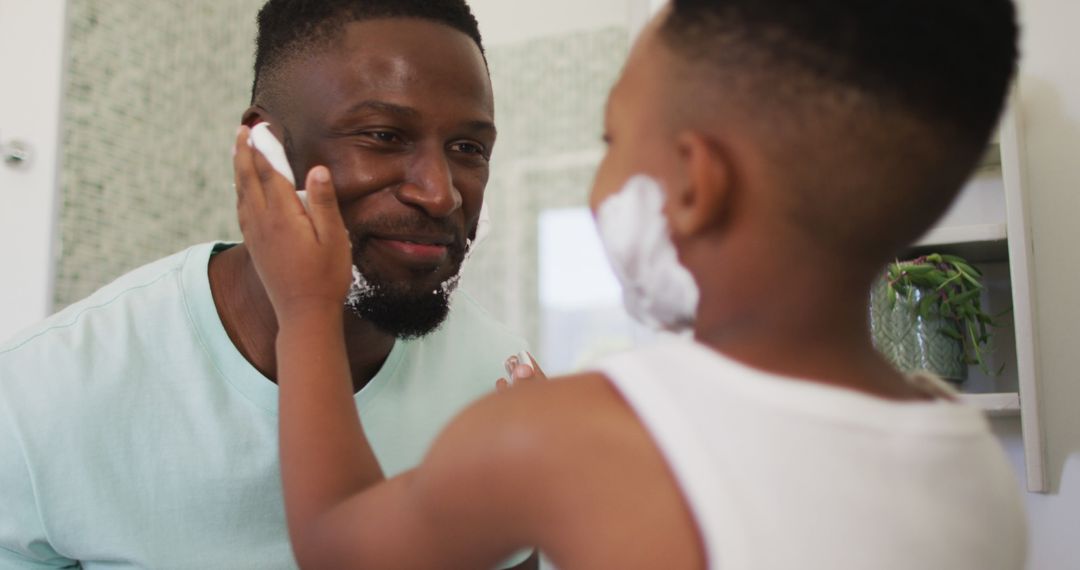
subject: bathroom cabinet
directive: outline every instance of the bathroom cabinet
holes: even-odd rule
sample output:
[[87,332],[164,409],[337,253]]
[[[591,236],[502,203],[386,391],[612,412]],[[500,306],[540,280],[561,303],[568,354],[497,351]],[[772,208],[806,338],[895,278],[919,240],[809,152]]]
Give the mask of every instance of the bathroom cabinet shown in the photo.
[[994,416],[1019,416],[1023,434],[1028,490],[1045,493],[1047,486],[1044,461],[1043,427],[1040,418],[1038,368],[1032,259],[1032,244],[1025,182],[1021,124],[1014,105],[1010,105],[986,157],[951,209],[938,224],[907,251],[904,256],[933,252],[952,253],[966,258],[983,271],[985,279],[984,306],[991,315],[1003,314],[1003,326],[995,330],[989,375],[974,366],[970,367],[968,380],[962,385],[963,400]]

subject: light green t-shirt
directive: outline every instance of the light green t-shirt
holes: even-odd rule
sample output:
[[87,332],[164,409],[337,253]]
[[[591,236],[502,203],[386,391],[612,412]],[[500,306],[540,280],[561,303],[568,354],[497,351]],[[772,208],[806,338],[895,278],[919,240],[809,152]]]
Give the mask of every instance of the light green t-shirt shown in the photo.
[[[218,244],[202,244],[138,269],[0,346],[0,569],[53,567],[259,570],[296,567],[287,538],[280,484],[277,443],[277,387],[248,364],[230,341],[216,311],[208,284],[208,261]],[[387,476],[415,467],[439,431],[470,402],[493,390],[505,358],[525,348],[524,342],[500,326],[467,295],[458,292],[446,323],[436,332],[417,341],[398,341],[377,376],[355,397],[365,429]]]

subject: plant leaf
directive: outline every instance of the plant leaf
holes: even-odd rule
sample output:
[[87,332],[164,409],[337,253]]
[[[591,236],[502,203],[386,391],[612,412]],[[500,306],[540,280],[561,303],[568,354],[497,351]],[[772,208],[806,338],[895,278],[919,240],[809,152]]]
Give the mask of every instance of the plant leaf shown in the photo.
[[963,337],[956,327],[950,324],[943,324],[941,328],[941,332],[950,337],[963,342]]
[[949,302],[960,305],[965,304],[974,299],[977,298],[981,291],[977,289],[973,289],[951,297]]
[[927,319],[931,318],[933,309],[936,299],[934,295],[930,294],[926,294],[919,303],[918,312],[923,319]]

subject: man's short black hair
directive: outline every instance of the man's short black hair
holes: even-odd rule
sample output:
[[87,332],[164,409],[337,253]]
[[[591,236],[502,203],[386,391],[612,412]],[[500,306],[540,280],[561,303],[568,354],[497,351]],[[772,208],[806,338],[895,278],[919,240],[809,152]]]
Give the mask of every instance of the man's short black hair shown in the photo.
[[257,16],[258,32],[254,69],[255,73],[252,95],[253,102],[264,86],[263,80],[293,56],[321,46],[334,38],[349,23],[384,18],[409,18],[425,20],[446,25],[463,33],[471,38],[483,54],[484,50],[478,23],[465,0],[269,0],[262,8]]
[[[835,244],[859,240],[871,248],[896,250],[925,230],[946,208],[978,162],[1001,115],[1017,65],[1019,32],[1012,0],[674,0],[659,32],[663,43],[697,75],[713,73],[716,94],[744,90],[739,105],[768,121],[776,136],[770,138],[788,146],[782,158],[799,179],[791,183],[805,191],[792,206],[793,215],[813,233]],[[820,199],[834,186],[848,184],[852,190],[835,202]],[[849,222],[837,224],[837,214],[823,211],[839,205]],[[865,240],[876,228],[880,241]],[[808,153],[799,158],[791,149]]]

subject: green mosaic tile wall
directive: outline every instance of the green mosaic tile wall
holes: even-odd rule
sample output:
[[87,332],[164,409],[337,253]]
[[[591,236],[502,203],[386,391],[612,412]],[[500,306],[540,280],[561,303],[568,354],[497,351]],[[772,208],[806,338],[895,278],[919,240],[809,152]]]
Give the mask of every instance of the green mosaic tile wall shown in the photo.
[[198,242],[237,237],[231,190],[232,179],[229,148],[234,129],[248,103],[255,31],[254,16],[264,0],[187,0],[183,2],[147,2],[136,0],[70,0],[66,90],[64,102],[60,251],[56,284],[57,307],[72,303],[130,269]]

